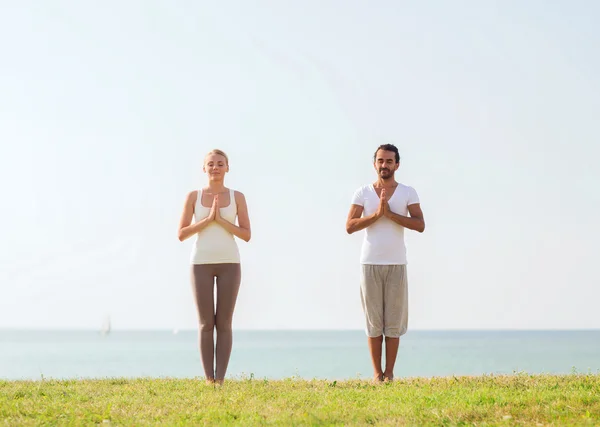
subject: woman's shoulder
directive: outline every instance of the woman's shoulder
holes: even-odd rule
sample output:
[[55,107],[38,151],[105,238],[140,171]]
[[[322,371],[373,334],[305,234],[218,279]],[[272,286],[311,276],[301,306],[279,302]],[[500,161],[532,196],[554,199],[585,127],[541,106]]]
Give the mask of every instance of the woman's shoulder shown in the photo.
[[200,190],[193,190],[188,192],[186,198],[187,202],[191,203],[195,203],[197,199],[199,191]]
[[245,201],[245,196],[242,192],[237,190],[231,189],[232,193],[233,192],[236,203],[240,203]]

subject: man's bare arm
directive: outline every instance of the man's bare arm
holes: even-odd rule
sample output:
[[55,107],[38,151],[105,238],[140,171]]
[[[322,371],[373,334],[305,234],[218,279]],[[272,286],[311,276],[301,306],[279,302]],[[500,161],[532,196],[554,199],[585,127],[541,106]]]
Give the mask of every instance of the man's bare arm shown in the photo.
[[378,211],[374,214],[366,217],[361,217],[364,210],[363,206],[357,205],[351,205],[346,224],[346,230],[349,235],[353,233],[361,230],[371,225],[379,219],[380,215]]
[[398,224],[406,228],[422,233],[425,228],[424,216],[419,203],[415,203],[408,206],[409,216],[404,216],[394,213],[388,209],[386,212],[386,216],[393,221]]

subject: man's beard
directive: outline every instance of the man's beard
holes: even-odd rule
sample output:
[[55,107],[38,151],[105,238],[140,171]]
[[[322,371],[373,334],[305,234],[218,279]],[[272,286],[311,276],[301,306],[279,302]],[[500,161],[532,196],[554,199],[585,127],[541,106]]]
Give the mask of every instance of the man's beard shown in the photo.
[[380,169],[379,170],[379,175],[383,178],[392,178],[394,175],[394,173],[390,170],[386,168],[382,168]]

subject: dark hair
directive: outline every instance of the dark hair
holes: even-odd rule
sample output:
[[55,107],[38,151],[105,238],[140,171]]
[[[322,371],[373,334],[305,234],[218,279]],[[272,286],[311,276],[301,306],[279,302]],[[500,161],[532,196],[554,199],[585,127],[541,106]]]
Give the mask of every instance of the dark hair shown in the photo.
[[374,161],[376,161],[377,153],[379,150],[390,151],[395,153],[395,157],[396,163],[399,163],[400,159],[400,157],[398,149],[395,145],[391,144],[381,144],[377,149],[374,154]]

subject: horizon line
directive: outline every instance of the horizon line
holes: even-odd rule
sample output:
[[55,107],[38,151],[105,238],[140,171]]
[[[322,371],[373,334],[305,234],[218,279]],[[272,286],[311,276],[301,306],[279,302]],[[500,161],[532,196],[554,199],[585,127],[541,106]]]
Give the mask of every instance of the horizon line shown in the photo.
[[[590,328],[448,328],[444,329],[432,328],[417,328],[407,331],[407,334],[411,332],[557,332],[600,331],[599,327],[592,327]],[[364,329],[353,329],[355,328],[343,329],[328,328],[320,329],[310,329],[290,328],[270,329],[254,328],[250,329],[240,328],[233,328],[233,332],[337,332],[364,332]],[[0,332],[16,331],[43,332],[100,332],[100,329],[90,328],[45,328],[23,327],[4,327],[0,326]],[[171,332],[175,331],[180,332],[197,332],[199,328],[111,328],[111,332]]]

